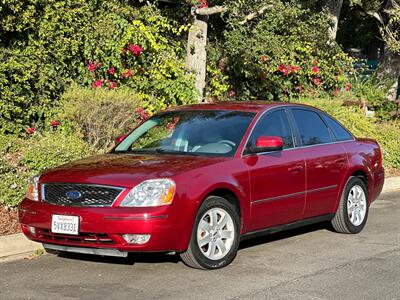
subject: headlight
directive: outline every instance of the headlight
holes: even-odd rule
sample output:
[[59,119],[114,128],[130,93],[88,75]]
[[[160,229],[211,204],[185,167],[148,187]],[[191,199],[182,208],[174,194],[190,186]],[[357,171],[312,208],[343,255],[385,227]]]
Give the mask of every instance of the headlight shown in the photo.
[[155,179],[153,180],[148,180],[144,181],[130,190],[121,203],[120,206],[133,207],[152,207],[157,206],[168,205],[172,202],[175,192],[176,187],[174,181],[170,179]]
[[29,183],[26,192],[26,198],[27,198],[34,201],[39,201],[39,193],[38,188],[40,175],[39,175],[32,178]]

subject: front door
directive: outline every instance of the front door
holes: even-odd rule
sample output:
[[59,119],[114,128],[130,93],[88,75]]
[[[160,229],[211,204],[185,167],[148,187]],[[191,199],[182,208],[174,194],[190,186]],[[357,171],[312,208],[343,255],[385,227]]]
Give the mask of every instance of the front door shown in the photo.
[[263,116],[257,124],[248,142],[247,147],[251,147],[259,136],[278,136],[282,138],[284,142],[284,150],[254,155],[247,155],[243,158],[248,166],[251,186],[251,221],[250,230],[252,231],[278,225],[292,222],[301,219],[305,201],[305,161],[298,149],[294,149],[294,140],[291,128],[288,121],[287,112],[285,109],[278,109],[270,112]]

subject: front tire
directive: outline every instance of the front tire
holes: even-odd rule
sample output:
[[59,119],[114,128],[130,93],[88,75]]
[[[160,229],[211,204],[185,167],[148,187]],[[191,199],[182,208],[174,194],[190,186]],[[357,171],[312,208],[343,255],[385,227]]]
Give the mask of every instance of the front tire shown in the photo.
[[216,269],[224,267],[231,263],[235,258],[239,244],[240,224],[240,217],[235,207],[224,198],[215,196],[209,196],[200,207],[198,212],[192,232],[191,238],[188,249],[180,255],[185,264],[191,267],[199,269]]
[[358,177],[350,177],[345,187],[338,207],[335,215],[331,222],[332,225],[335,230],[340,233],[355,234],[361,232],[367,221],[369,209],[368,194],[366,186],[363,180]]

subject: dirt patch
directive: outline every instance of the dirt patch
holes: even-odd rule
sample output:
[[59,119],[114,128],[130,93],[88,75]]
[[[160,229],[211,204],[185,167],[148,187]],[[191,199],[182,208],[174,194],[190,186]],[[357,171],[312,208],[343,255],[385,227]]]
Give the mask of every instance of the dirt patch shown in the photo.
[[20,227],[18,221],[18,213],[16,208],[11,208],[9,209],[1,205],[0,206],[0,236],[3,235],[7,235],[21,232]]
[[400,176],[400,169],[393,168],[389,167],[388,166],[385,170],[385,174],[387,178],[391,177],[395,177]]

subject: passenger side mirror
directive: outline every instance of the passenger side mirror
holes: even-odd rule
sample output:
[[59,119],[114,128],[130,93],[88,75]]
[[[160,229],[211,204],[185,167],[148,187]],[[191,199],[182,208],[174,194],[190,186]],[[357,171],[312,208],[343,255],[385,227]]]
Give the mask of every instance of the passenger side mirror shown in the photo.
[[283,149],[284,143],[281,137],[273,136],[261,136],[257,138],[255,148],[254,146],[249,149],[250,154],[251,153],[261,153],[266,152],[279,151]]
[[117,145],[123,141],[128,135],[129,134],[125,134],[120,136],[119,135],[116,139],[115,137],[115,145]]

